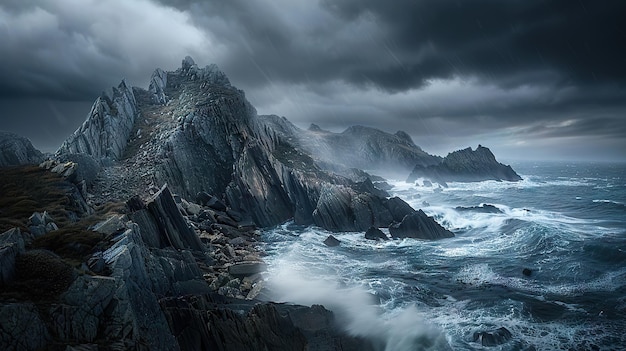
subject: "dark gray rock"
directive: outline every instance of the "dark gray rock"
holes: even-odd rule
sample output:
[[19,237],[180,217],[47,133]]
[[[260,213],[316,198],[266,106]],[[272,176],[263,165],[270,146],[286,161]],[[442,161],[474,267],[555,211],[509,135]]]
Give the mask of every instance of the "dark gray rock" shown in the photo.
[[426,215],[421,209],[412,214],[406,215],[402,221],[389,227],[392,238],[411,238],[431,240],[454,237],[453,233],[447,230],[440,225],[432,218]]
[[455,207],[455,210],[461,212],[470,212],[487,213],[498,214],[503,213],[499,208],[493,205],[489,204],[482,204],[479,206],[473,206],[467,207],[459,206]]
[[411,183],[421,177],[428,178],[433,181],[445,184],[445,182],[453,181],[462,182],[469,182],[489,180],[495,180],[518,181],[522,179],[510,166],[499,163],[491,151],[487,148],[480,145],[474,150],[468,148],[450,153],[438,164],[434,165],[424,165],[420,164],[416,165],[406,181]]
[[385,198],[391,196],[387,192],[376,187],[369,178],[367,178],[361,182],[358,183],[352,188],[359,192],[364,193],[368,193],[374,195],[378,197]]
[[0,328],[0,349],[5,350],[36,350],[43,349],[48,343],[51,338],[45,324],[40,315],[37,307],[32,303],[4,303],[0,305],[0,320],[2,324]]
[[43,155],[39,150],[35,149],[30,140],[13,133],[0,131],[0,167],[14,166],[40,163],[43,159]]
[[[178,209],[167,186],[168,185],[164,185],[159,192],[152,197],[148,202],[146,207],[158,229],[160,247],[170,246],[179,249],[188,249],[202,251],[204,247],[195,232],[189,226],[187,222]],[[140,230],[152,233],[153,227],[141,221],[146,226]],[[157,242],[152,239],[148,242]]]
[[410,205],[403,200],[398,197],[392,197],[386,201],[386,206],[392,216],[393,221],[397,222],[401,222],[404,218],[406,216],[414,213],[415,211]]
[[371,227],[366,231],[365,235],[365,239],[372,240],[381,240],[385,241],[390,239],[381,231],[381,230],[375,227]]
[[509,330],[504,327],[501,327],[495,330],[489,331],[474,332],[473,337],[473,341],[479,343],[483,346],[495,346],[503,344],[510,340],[512,338],[512,334]]
[[355,351],[359,350],[368,351],[374,350],[372,343],[367,340],[350,336],[340,330],[333,313],[318,305],[308,307],[282,304],[250,302],[230,299],[214,295],[205,295],[201,296],[191,296],[175,299],[163,299],[161,302],[169,323],[181,349],[186,350],[220,350],[229,351],[248,350],[257,351],[272,350],[297,351],[304,350],[317,351],[332,350]]
[[528,277],[532,275],[532,270],[528,268],[524,268],[522,271],[522,273],[523,275]]
[[260,273],[266,270],[267,268],[266,264],[262,262],[250,261],[246,262],[238,262],[228,267],[228,272],[232,275],[238,277],[242,277],[251,276],[255,274]]
[[339,246],[341,242],[341,241],[336,238],[332,235],[329,235],[323,242],[326,246],[333,247]]

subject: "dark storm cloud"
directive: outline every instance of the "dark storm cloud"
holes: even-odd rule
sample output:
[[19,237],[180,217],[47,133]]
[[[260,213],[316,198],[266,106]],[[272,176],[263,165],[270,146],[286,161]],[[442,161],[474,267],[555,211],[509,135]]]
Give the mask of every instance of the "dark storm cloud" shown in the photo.
[[[163,1],[166,4],[190,11],[197,24],[229,40],[224,42],[232,51],[231,60],[225,65],[229,68],[243,70],[244,79],[255,77],[261,81],[268,78],[284,81],[304,83],[340,79],[358,85],[373,85],[389,91],[400,91],[421,86],[431,79],[447,79],[456,76],[475,76],[510,87],[548,78],[555,84],[618,84],[623,88],[626,75],[626,46],[622,44],[626,39],[622,16],[626,11],[626,3],[621,1],[504,1],[488,0],[466,1],[432,1],[324,0],[321,8],[297,2],[201,1]],[[248,59],[254,55],[254,64]]]
[[[374,16],[388,32],[388,36],[392,38],[406,74],[398,74],[396,80],[380,81],[382,85],[398,89],[414,86],[415,82],[430,77],[449,77],[455,75],[478,75],[488,80],[497,80],[513,85],[526,83],[523,74],[539,70],[551,70],[558,73],[563,84],[573,81],[584,84],[617,83],[623,86],[626,75],[626,46],[622,44],[626,39],[622,16],[626,11],[626,3],[622,1],[573,1],[567,0],[545,1],[505,1],[489,0],[467,1],[394,1],[395,6],[388,6],[388,2],[369,0],[340,0],[336,1],[323,1],[327,8],[350,21],[365,15]],[[432,46],[429,56],[423,59],[411,59],[411,52]]]
[[196,51],[209,42],[202,32],[191,25],[189,17],[182,12],[156,5],[146,0],[128,1],[116,0],[105,2],[87,0],[74,5],[62,0],[45,1],[20,1],[10,0],[0,4],[0,44],[2,51],[0,58],[0,99],[27,97],[50,98],[69,100],[92,100],[104,90],[117,83],[124,77],[136,84],[146,82],[152,69],[163,63],[177,65],[187,53]]

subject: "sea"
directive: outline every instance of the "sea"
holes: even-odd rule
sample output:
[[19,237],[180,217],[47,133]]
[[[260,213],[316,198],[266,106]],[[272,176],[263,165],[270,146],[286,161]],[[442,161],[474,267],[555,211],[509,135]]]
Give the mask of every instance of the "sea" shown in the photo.
[[[471,183],[449,183],[447,188],[426,187],[399,180],[389,180],[393,188],[389,192],[423,211],[455,234],[454,238],[435,241],[409,239],[381,242],[366,240],[363,232],[332,233],[313,226],[304,227],[286,223],[264,232],[268,293],[273,300],[307,305],[320,304],[333,311],[341,328],[354,335],[371,338],[384,350],[626,350],[626,164],[567,162],[518,162],[510,164],[524,179],[518,182],[487,181]],[[480,332],[496,333],[502,326],[511,333],[497,346],[483,346]],[[322,242],[330,233],[342,242],[339,247],[328,247]],[[486,204],[495,206],[500,213],[484,213],[470,208]]]

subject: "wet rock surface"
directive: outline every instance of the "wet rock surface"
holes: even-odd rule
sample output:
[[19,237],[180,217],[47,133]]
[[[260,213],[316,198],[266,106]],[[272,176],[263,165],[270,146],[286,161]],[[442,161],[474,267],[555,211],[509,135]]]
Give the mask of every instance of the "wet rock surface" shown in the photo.
[[429,240],[433,240],[454,237],[453,233],[447,230],[440,225],[433,219],[425,214],[422,210],[419,210],[414,213],[405,216],[400,223],[390,226],[389,229],[391,236],[398,239],[405,238],[412,238]]

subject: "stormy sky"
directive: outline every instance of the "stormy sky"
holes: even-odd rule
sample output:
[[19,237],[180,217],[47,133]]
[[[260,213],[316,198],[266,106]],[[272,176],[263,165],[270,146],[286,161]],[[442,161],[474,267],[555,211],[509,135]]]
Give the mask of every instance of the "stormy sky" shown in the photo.
[[479,143],[490,147],[500,159],[549,159],[626,160],[626,52],[625,1],[557,0],[476,0],[472,1],[368,0],[194,0],[3,0],[0,6],[0,130],[14,131],[30,138],[38,149],[54,151],[65,137],[81,124],[98,94],[125,79],[132,85],[147,87],[150,74],[157,67],[174,71],[188,54],[201,66],[215,62],[228,75],[232,84],[243,90],[260,114],[280,114],[305,129],[311,122],[337,132],[357,123],[389,131],[404,130],[425,150],[438,155]]

